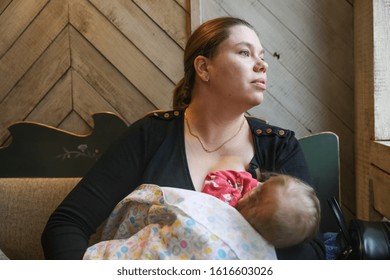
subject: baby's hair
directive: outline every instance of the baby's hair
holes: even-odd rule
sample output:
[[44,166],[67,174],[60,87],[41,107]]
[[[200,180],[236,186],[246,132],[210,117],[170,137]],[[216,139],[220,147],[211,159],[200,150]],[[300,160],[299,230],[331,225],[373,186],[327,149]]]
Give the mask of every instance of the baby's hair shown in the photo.
[[299,179],[290,176],[282,175],[270,177],[268,184],[273,182],[278,186],[270,186],[270,188],[280,186],[280,192],[276,197],[274,210],[272,217],[260,226],[260,230],[264,237],[276,247],[278,248],[291,246],[314,237],[319,230],[320,214],[320,204],[314,189]]

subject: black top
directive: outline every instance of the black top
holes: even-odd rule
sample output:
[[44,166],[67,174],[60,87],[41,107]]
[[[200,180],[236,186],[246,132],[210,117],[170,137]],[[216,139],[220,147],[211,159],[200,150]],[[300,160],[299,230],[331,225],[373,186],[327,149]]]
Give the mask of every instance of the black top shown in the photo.
[[[186,189],[195,191],[190,175],[185,151],[184,128],[184,113],[180,111],[154,112],[131,125],[119,140],[114,143],[59,206],[51,216],[42,235],[42,245],[47,259],[81,259],[88,246],[89,237],[95,232],[97,228],[109,215],[118,202],[140,185],[146,183]],[[255,149],[255,156],[251,163],[248,171],[256,178],[256,174],[268,172],[274,172],[292,175],[309,183],[309,175],[305,160],[299,144],[292,131],[271,126],[256,118],[248,117],[247,120],[252,130]],[[316,258],[323,257],[322,252],[318,252],[314,242],[288,250],[277,251],[279,258],[296,259]]]

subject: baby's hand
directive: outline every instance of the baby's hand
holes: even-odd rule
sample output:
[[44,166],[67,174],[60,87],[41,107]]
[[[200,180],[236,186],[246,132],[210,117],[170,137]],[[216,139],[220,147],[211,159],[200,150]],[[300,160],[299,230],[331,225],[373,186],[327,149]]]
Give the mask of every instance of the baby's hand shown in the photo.
[[147,220],[147,224],[152,224],[169,225],[175,222],[176,218],[177,218],[175,213],[171,211],[173,210],[172,209],[166,206],[156,205],[152,205],[149,210],[148,213]]

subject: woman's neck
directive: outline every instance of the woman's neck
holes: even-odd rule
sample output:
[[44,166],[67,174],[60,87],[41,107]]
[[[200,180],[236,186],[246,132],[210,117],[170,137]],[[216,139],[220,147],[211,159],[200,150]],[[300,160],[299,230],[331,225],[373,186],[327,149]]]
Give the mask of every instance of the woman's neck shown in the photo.
[[204,182],[206,175],[210,172],[220,170],[233,170],[242,171],[247,170],[249,163],[253,157],[254,151],[249,125],[243,114],[237,114],[236,116],[215,110],[208,111],[207,108],[193,106],[196,104],[192,103],[185,113],[185,144],[188,163],[192,181],[196,190],[200,191],[203,187]]
[[[238,113],[234,114],[223,107],[210,108],[210,105],[206,105],[202,106],[202,104],[191,103],[191,104],[186,110],[185,114],[187,124],[191,133],[196,135],[202,139],[204,143],[214,146],[239,133],[241,130],[245,119],[243,113]],[[215,109],[220,108],[222,109]]]

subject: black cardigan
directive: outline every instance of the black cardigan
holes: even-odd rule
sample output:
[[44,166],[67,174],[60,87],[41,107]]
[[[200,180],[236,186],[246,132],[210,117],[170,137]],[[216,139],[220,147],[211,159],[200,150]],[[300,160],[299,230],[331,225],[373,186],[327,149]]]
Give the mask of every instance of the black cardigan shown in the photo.
[[[109,215],[118,202],[140,185],[144,183],[194,190],[187,163],[184,139],[184,113],[180,111],[153,112],[131,125],[119,140],[115,142],[59,206],[51,216],[42,235],[42,245],[47,259],[81,259],[88,245],[89,238]],[[288,174],[310,183],[308,171],[304,157],[298,142],[292,131],[268,125],[256,118],[248,117],[247,120],[252,130],[255,149],[255,156],[249,165],[249,171],[256,179],[256,174],[270,172]],[[313,259],[323,258],[323,247],[315,242],[310,242],[281,251],[277,249],[278,257],[282,259]]]

